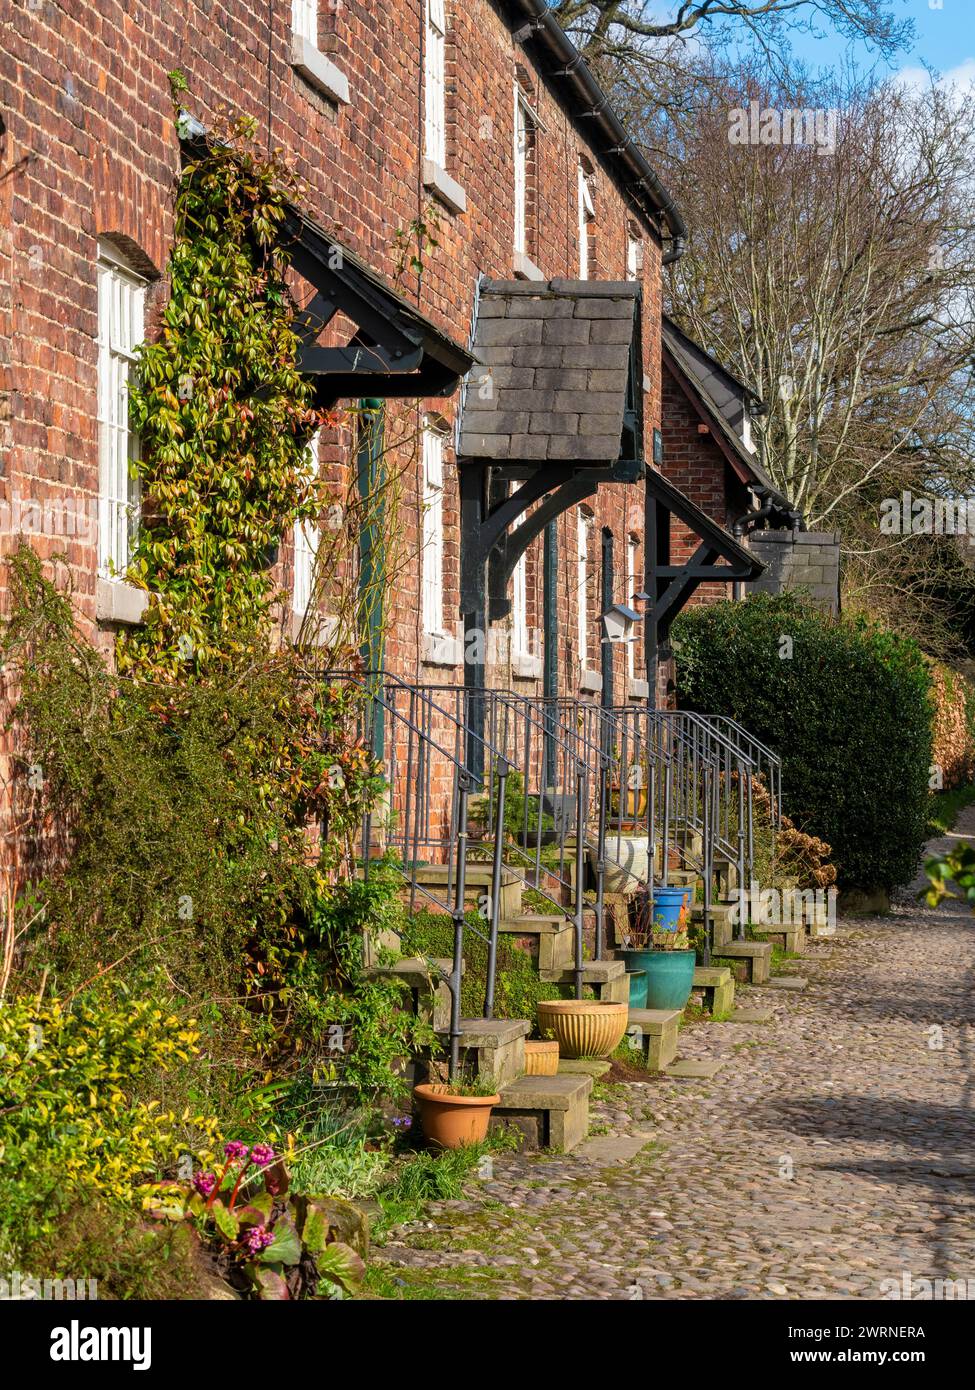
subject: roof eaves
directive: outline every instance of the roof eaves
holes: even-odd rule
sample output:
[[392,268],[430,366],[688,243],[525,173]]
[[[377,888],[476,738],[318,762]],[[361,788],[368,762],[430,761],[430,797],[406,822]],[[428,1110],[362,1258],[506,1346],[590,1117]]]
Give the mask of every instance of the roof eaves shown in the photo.
[[682,256],[687,235],[687,227],[675,202],[617,116],[608,98],[571,40],[555,19],[545,0],[502,0],[502,6],[514,24],[528,30],[521,41],[536,44],[541,67],[547,77],[565,82],[573,99],[563,99],[565,107],[573,118],[588,118],[603,131],[610,143],[600,146],[592,137],[587,137],[591,148],[616,174],[634,209],[649,230],[661,237],[660,217],[666,221],[672,245],[664,260],[666,265]]

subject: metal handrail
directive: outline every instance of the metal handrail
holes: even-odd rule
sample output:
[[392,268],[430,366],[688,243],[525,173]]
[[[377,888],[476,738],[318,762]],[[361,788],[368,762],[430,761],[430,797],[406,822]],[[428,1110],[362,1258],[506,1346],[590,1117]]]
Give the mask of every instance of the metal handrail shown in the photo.
[[[427,959],[427,968],[447,985],[450,997],[449,1075],[455,1077],[459,1064],[464,937],[468,929],[488,945],[488,966],[485,993],[485,1017],[493,1017],[500,901],[500,860],[497,852],[492,870],[493,891],[487,906],[487,933],[467,922],[465,911],[469,798],[475,784],[461,750],[466,751],[471,731],[454,719],[452,712],[432,701],[421,689],[391,677],[349,672],[328,672],[324,679],[352,684],[362,693],[364,731],[370,743],[380,709],[394,729],[387,782],[392,798],[391,817],[397,815],[397,795],[402,805],[402,828],[399,834],[386,825],[387,845],[402,845],[402,861],[392,860],[409,887],[409,911],[415,913],[418,896],[444,907],[453,921],[453,951],[449,975],[434,961]],[[446,878],[443,896],[418,878],[421,849],[437,846],[445,853]],[[447,834],[433,835],[431,781],[446,771],[450,781],[450,808]],[[368,879],[375,815],[371,808],[362,819],[362,874]],[[508,772],[502,760],[493,759],[501,785],[496,804],[495,843],[499,845],[504,812],[504,784]],[[448,733],[447,741],[434,732],[440,726]],[[406,751],[400,749],[398,734],[405,737]],[[494,754],[481,739],[484,751]]]

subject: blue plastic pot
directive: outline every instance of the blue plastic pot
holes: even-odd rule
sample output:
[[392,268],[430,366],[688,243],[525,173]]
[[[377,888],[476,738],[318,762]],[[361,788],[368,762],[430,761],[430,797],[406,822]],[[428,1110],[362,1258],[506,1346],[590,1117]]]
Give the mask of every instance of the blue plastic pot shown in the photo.
[[657,887],[653,893],[653,930],[658,931],[676,931],[680,925],[681,913],[690,895],[689,888]]
[[643,957],[641,967],[645,972],[647,982],[646,1007],[650,1009],[683,1010],[690,996],[696,963],[696,951],[692,949],[673,951],[664,950],[638,953]]

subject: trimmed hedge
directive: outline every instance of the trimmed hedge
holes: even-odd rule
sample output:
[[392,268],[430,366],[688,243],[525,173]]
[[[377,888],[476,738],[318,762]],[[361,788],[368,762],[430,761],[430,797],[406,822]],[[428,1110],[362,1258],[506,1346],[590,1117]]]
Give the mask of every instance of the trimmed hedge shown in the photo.
[[796,594],[757,595],[739,603],[726,602],[690,609],[673,625],[679,707],[734,718],[783,758],[783,808],[801,829],[830,843],[841,887],[888,890],[913,878],[925,839],[934,711],[930,671],[918,646],[862,619],[834,619]]

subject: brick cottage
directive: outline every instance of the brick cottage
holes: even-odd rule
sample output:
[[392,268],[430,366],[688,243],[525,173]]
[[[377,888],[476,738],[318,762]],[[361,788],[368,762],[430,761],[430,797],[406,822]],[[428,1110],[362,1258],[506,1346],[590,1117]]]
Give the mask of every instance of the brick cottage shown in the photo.
[[[686,232],[678,212],[542,0],[392,0],[382,5],[364,0],[199,0],[6,3],[0,69],[0,485],[5,551],[23,530],[46,556],[64,552],[80,614],[107,651],[117,625],[139,621],[145,597],[124,579],[138,509],[128,469],[135,449],[124,400],[138,342],[152,334],[165,299],[174,187],[185,152],[174,124],[167,74],[180,69],[188,81],[186,138],[201,138],[227,105],[253,118],[268,149],[279,147],[308,188],[294,216],[296,295],[308,307],[306,367],[339,420],[312,443],[318,465],[340,482],[356,467],[356,401],[385,402],[386,449],[404,477],[385,664],[398,678],[432,685],[476,683],[618,703],[651,695],[647,673],[666,666],[668,624],[702,584],[753,581],[762,567],[725,528],[753,511],[780,525],[788,508],[768,487],[748,437],[753,396],[662,317],[662,265],[680,254]],[[313,582],[317,527],[282,538],[278,577],[293,599],[282,625],[293,634],[320,593]],[[489,638],[472,676],[464,645],[482,628]],[[422,268],[402,267],[404,235],[422,243]],[[606,613],[615,614],[618,645],[603,639]]]

